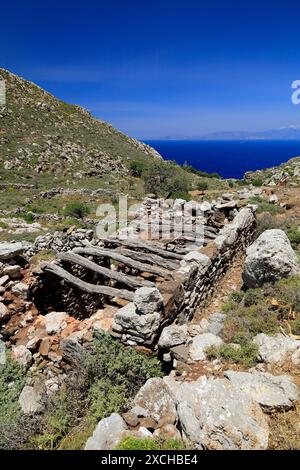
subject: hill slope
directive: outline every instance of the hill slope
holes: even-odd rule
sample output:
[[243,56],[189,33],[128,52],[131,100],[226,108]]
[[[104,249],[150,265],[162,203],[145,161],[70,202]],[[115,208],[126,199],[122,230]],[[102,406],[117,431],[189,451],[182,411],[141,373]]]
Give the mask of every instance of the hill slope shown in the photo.
[[6,107],[0,107],[0,176],[5,179],[30,177],[40,174],[48,174],[80,178],[90,176],[96,176],[112,172],[124,175],[128,172],[128,165],[131,160],[150,158],[158,159],[162,158],[154,149],[132,138],[126,136],[108,124],[95,118],[87,111],[81,107],[64,103],[31,82],[26,81],[4,69],[0,69],[0,78],[5,79],[6,89]]
[[257,180],[261,182],[261,184],[271,186],[281,185],[292,186],[300,186],[300,157],[295,157],[280,165],[279,166],[245,173],[244,178],[246,181],[251,182]]

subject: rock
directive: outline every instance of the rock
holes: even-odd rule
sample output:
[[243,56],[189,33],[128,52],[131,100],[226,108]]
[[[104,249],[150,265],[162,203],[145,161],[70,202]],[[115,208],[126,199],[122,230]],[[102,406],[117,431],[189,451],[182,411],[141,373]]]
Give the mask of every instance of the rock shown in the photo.
[[41,396],[32,386],[28,386],[26,385],[23,389],[19,397],[19,402],[23,413],[28,414],[32,414],[38,412],[42,409]]
[[274,229],[267,230],[261,234],[259,238],[247,249],[243,275],[243,279],[248,288],[260,287],[267,282],[273,282],[289,276],[300,274],[300,267],[298,263],[297,258],[286,235],[282,230]]
[[2,242],[4,243],[0,243],[0,260],[6,260],[11,259],[23,253],[24,249],[22,242],[12,243]]
[[68,318],[68,314],[64,312],[52,312],[50,313],[45,315],[44,317],[45,323],[45,327],[48,334],[56,334],[62,331],[67,325],[66,319]]
[[9,276],[9,278],[13,280],[17,279],[21,276],[21,272],[20,271],[21,267],[18,265],[8,265],[10,266],[6,266],[3,271],[4,274]]
[[6,306],[2,303],[0,301],[0,324],[6,321],[10,316],[9,311]]
[[1,339],[0,342],[0,365],[4,365],[6,362],[6,348],[5,344]]
[[187,341],[188,336],[187,331],[187,325],[180,325],[172,324],[172,325],[165,327],[162,332],[158,342],[158,347],[162,349],[170,349],[170,348],[178,345],[183,344]]
[[17,296],[21,297],[26,300],[28,298],[29,290],[29,286],[26,284],[22,282],[19,282],[12,286],[11,291],[11,292]]
[[275,194],[274,194],[270,196],[269,199],[269,203],[273,204],[277,204],[278,202],[278,196]]
[[294,352],[300,348],[300,341],[285,336],[281,334],[277,334],[276,336],[269,336],[263,333],[259,333],[253,340],[253,343],[258,346],[258,358],[262,361],[268,363],[282,363],[290,357]]
[[190,252],[184,256],[183,260],[180,262],[181,266],[185,267],[187,265],[191,263],[195,264],[203,275],[206,272],[208,268],[211,264],[211,262],[210,258],[206,255],[197,251],[192,251]]
[[172,358],[176,360],[184,363],[188,362],[189,351],[188,346],[181,344],[170,349],[170,353],[171,357]]
[[291,378],[285,375],[275,376],[266,372],[245,372],[227,371],[223,374],[230,380],[232,384],[239,388],[242,393],[245,393],[250,395],[252,399],[260,404],[264,411],[268,412],[279,411],[285,411],[290,409],[298,399],[298,390]]
[[87,441],[85,446],[85,450],[110,450],[115,449],[122,439],[127,427],[124,421],[120,415],[116,413],[114,413],[107,418],[102,419],[98,424],[91,437]]
[[0,285],[1,287],[5,285],[9,280],[9,276],[7,275],[3,275],[5,276],[0,277]]
[[112,327],[113,330],[118,331],[121,326],[121,331],[123,330],[135,336],[137,341],[140,337],[143,339],[152,342],[153,339],[160,326],[160,315],[158,312],[147,314],[138,314],[135,305],[132,303],[128,303],[127,305],[118,310],[115,316]]
[[181,384],[170,378],[166,381],[177,404],[177,409],[180,426],[185,436],[198,448],[206,448],[210,450],[254,450],[267,449],[269,430],[267,421],[259,405],[248,395],[243,393],[226,379],[214,379],[203,376],[195,382]]
[[189,353],[192,360],[197,361],[205,360],[206,356],[205,352],[209,347],[213,346],[220,347],[223,343],[221,338],[211,333],[204,333],[194,337],[191,344]]
[[158,289],[154,287],[142,287],[135,291],[134,299],[134,303],[136,307],[138,313],[143,315],[152,314],[161,310],[163,306],[163,299]]
[[138,407],[144,410],[144,417],[152,417],[157,423],[166,415],[172,416],[173,422],[175,422],[177,417],[175,404],[169,389],[165,382],[160,378],[151,378],[143,385],[135,397],[133,402],[134,408],[130,411],[136,412],[135,408]]
[[32,354],[25,346],[21,345],[12,348],[12,355],[13,359],[25,369],[29,368],[32,362]]
[[122,417],[125,421],[130,427],[135,427],[139,424],[140,420],[136,415],[136,414],[130,411],[128,411],[122,415]]
[[300,365],[300,347],[292,354],[291,359],[292,363],[297,366]]

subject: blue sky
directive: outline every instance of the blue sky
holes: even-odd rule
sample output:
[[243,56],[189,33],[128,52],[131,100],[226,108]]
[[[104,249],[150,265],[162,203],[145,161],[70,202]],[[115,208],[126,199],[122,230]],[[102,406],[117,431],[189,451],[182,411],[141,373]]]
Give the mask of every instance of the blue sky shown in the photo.
[[0,53],[0,66],[8,69],[37,83],[61,99],[87,107],[98,117],[109,122],[126,133],[141,138],[153,138],[171,135],[197,135],[210,132],[232,130],[260,130],[300,124],[300,107],[291,103],[291,83],[300,77],[300,49],[299,45],[300,1],[266,0],[248,2],[240,1],[161,0],[57,1],[12,1],[1,4]]

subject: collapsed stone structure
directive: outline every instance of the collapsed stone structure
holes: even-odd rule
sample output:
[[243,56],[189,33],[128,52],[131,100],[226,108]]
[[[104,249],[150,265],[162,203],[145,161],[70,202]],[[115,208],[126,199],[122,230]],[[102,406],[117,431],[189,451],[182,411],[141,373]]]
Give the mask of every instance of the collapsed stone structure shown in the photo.
[[[161,200],[146,198],[130,226],[119,233],[119,237],[72,244],[68,251],[66,243],[61,243],[62,247],[54,262],[42,263],[42,269],[32,290],[36,300],[42,298],[44,311],[65,311],[75,316],[81,312],[91,315],[109,305],[116,307],[114,316],[111,320],[110,333],[128,345],[140,344],[153,347],[164,327],[174,322],[181,324],[190,320],[198,307],[205,304],[211,296],[218,281],[226,272],[236,255],[244,250],[252,241],[256,223],[254,206],[250,206],[238,208],[237,202],[230,195],[225,199],[199,204],[182,200]],[[55,289],[57,295],[47,295],[49,281]]]

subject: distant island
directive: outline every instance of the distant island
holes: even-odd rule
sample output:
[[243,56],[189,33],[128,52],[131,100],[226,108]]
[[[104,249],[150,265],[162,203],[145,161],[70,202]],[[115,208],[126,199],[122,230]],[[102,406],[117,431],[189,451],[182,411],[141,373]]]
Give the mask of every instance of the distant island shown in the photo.
[[278,129],[259,131],[227,131],[211,133],[202,135],[192,136],[176,135],[163,137],[162,140],[300,140],[300,126],[291,126]]

